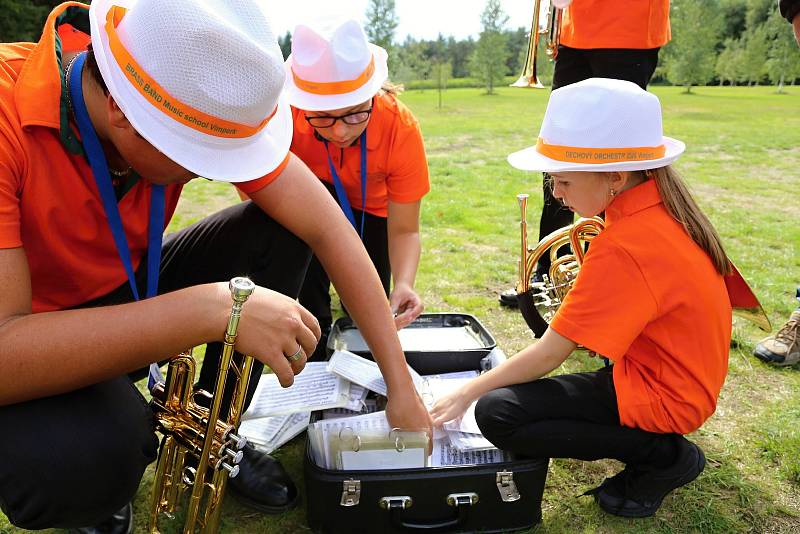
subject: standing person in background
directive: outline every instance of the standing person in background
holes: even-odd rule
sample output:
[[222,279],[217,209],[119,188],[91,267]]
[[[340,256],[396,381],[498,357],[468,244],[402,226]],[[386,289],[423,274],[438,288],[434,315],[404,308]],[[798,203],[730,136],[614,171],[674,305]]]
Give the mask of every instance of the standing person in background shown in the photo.
[[[754,352],[755,356],[766,362],[781,366],[793,365],[800,362],[800,305],[791,315],[789,319],[776,334],[760,341],[756,346]],[[779,6],[781,15],[792,24],[797,42],[800,44],[800,0],[781,0]],[[800,303],[800,285],[796,290],[796,297]]]
[[[669,16],[669,0],[554,0],[554,6],[563,8],[560,39],[554,66],[552,90],[593,77],[609,78],[631,81],[645,90],[657,66],[659,50],[671,39]],[[543,189],[543,207],[540,220],[539,239],[573,222],[573,213],[554,198],[546,178]],[[550,255],[544,255],[539,261],[535,275],[537,282],[550,270]],[[500,294],[500,304],[517,307],[516,290],[509,289]]]
[[[430,190],[427,160],[418,122],[406,106],[396,98],[397,89],[387,82],[388,72],[386,50],[368,42],[362,27],[351,19],[338,26],[326,37],[306,26],[298,25],[292,36],[292,54],[287,60],[287,99],[293,107],[294,129],[291,151],[306,164],[334,196],[361,238],[368,253],[378,272],[399,329],[411,323],[423,310],[423,302],[413,288],[421,251],[419,228],[421,199]],[[313,313],[321,325],[322,337],[311,360],[324,359],[327,336],[332,322],[329,275],[315,256],[311,260],[300,294],[300,303]]]

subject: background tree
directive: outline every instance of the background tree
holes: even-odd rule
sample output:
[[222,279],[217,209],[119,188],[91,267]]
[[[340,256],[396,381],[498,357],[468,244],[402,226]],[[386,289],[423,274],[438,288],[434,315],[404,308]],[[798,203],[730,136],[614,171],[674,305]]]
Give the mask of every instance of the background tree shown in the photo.
[[494,94],[494,88],[503,78],[507,70],[506,62],[508,58],[507,37],[503,30],[509,18],[502,10],[499,0],[488,0],[481,17],[482,30],[471,60],[471,69],[475,77],[480,80],[485,87],[487,94]]
[[757,85],[763,76],[766,75],[766,63],[770,47],[769,38],[766,26],[763,24],[759,24],[754,27],[748,29],[744,36],[743,63],[745,78],[749,85]]
[[777,10],[773,10],[765,24],[770,45],[766,67],[771,82],[777,85],[777,92],[782,94],[785,80],[794,80],[800,73],[800,55],[797,51],[797,44],[792,30]]
[[720,86],[727,80],[732,87],[740,80],[744,78],[744,52],[741,40],[730,38],[725,41],[724,48],[717,58],[715,71],[720,81]]
[[452,72],[452,65],[448,62],[441,60],[433,64],[432,69],[434,81],[435,80],[438,93],[438,109],[441,110],[442,108],[443,93],[447,87],[447,83],[451,76]]
[[701,2],[694,0],[673,0],[670,15],[673,39],[665,48],[665,70],[670,83],[685,86],[687,93],[691,92],[691,85],[704,85],[714,77],[716,60],[716,50],[722,25],[722,18],[719,8],[719,0],[705,0]]
[[56,0],[0,0],[0,42],[34,42],[38,40],[45,20],[50,11],[62,1]]
[[278,43],[283,55],[284,59],[288,58],[291,53],[292,35],[290,31],[287,31],[283,37],[278,37]]
[[[370,0],[367,10],[365,30],[370,42],[384,48],[391,58],[394,38],[394,34],[398,24],[398,18],[395,11],[395,0]],[[393,64],[390,58],[389,64]]]

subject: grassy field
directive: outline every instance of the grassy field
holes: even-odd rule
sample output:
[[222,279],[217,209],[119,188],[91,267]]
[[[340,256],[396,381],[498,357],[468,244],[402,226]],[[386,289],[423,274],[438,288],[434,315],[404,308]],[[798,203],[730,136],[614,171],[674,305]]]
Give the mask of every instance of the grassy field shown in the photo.
[[[429,311],[458,311],[476,315],[494,334],[502,348],[511,355],[533,340],[519,313],[498,307],[497,293],[514,283],[518,238],[518,211],[515,194],[530,192],[530,224],[535,228],[541,203],[541,176],[513,170],[505,161],[506,154],[534,143],[546,104],[547,92],[504,88],[491,97],[471,88],[446,91],[442,110],[437,109],[436,91],[406,92],[402,98],[420,118],[430,161],[432,190],[423,203],[423,253],[417,284]],[[628,521],[604,514],[589,498],[576,497],[620,468],[614,461],[585,462],[552,460],[545,491],[543,523],[530,532],[542,533],[581,532],[667,533],[800,532],[800,369],[780,369],[766,366],[752,356],[752,349],[763,333],[736,318],[730,356],[730,371],[715,415],[691,437],[705,449],[709,464],[698,480],[668,497],[654,518]],[[677,88],[657,87],[652,90],[663,100],[665,134],[684,140],[689,148],[677,165],[722,236],[729,254],[756,290],[776,329],[786,320],[794,305],[794,289],[800,281],[800,113],[800,87],[778,96],[772,88],[696,88],[689,96]],[[303,507],[282,516],[266,516],[247,510],[230,497],[224,505],[223,533],[307,533]],[[198,180],[188,185],[171,228],[179,228],[237,199],[230,186]],[[302,487],[302,436],[276,453]],[[145,531],[152,467],[140,487],[135,503],[137,531]],[[592,369],[598,364],[580,355],[569,359],[558,373]],[[22,532],[10,526],[0,514],[0,532]]]

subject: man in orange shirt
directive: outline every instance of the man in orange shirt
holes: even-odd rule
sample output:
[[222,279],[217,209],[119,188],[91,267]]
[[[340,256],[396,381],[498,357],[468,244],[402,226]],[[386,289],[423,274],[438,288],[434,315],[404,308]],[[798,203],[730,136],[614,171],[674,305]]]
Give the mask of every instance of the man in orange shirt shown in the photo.
[[[508,156],[514,168],[551,172],[555,197],[584,218],[606,212],[606,228],[594,238],[575,281],[541,340],[439,401],[431,411],[437,426],[458,417],[476,400],[475,417],[482,432],[496,447],[529,457],[551,457],[590,460],[613,458],[626,464],[626,468],[590,492],[604,511],[629,518],[654,515],[667,494],[697,477],[706,465],[703,450],[683,436],[699,428],[713,413],[726,376],[731,328],[731,304],[723,277],[732,270],[715,228],[694,202],[684,182],[671,165],[685,149],[683,142],[663,136],[658,98],[628,81],[593,78],[553,91],[536,145]],[[613,361],[613,365],[595,372],[569,374],[542,378],[560,365],[580,345]]]
[[[388,71],[386,50],[367,42],[363,29],[355,20],[343,22],[324,37],[308,26],[298,25],[292,36],[292,54],[287,60],[287,98],[293,107],[294,131],[291,149],[329,189],[360,236],[380,276],[398,328],[406,327],[423,311],[423,302],[413,288],[421,251],[419,228],[421,199],[430,189],[427,162],[419,124],[408,108],[396,98],[396,89],[387,81]],[[300,301],[320,322],[322,337],[312,359],[325,359],[327,335],[332,321],[329,291],[330,279],[315,255],[311,261],[300,295]]]
[[[560,40],[555,61],[552,90],[593,77],[617,79],[630,81],[646,89],[658,62],[659,49],[671,39],[669,16],[669,0],[562,0],[555,3],[563,6]],[[543,181],[543,207],[540,220],[539,240],[552,232],[572,223],[574,215],[553,197],[548,179]],[[550,270],[550,255],[544,255],[539,261],[535,275],[538,282]],[[502,293],[499,300],[503,305],[516,306],[516,292],[512,289]]]
[[[51,12],[39,43],[0,44],[0,426],[9,430],[0,442],[0,506],[13,524],[29,529],[90,527],[81,532],[131,532],[131,502],[146,466],[154,460],[158,447],[150,408],[127,376],[193,346],[209,343],[198,384],[212,392],[231,304],[227,281],[245,273],[258,285],[242,311],[235,349],[256,358],[249,396],[264,365],[269,365],[284,386],[289,386],[320,338],[318,322],[296,300],[311,247],[323,262],[380,364],[390,390],[387,414],[394,427],[421,428],[429,425],[428,413],[414,390],[380,281],[357,236],[327,192],[302,162],[288,154],[291,137],[291,112],[281,94],[285,78],[283,59],[261,2],[216,0],[93,0],[91,7],[73,1]],[[161,240],[185,183],[198,176],[235,183],[253,199],[229,208]],[[297,504],[297,490],[277,462],[248,446],[232,488],[268,512],[284,511]],[[64,23],[93,36],[91,49],[77,53],[64,50],[58,30]]]

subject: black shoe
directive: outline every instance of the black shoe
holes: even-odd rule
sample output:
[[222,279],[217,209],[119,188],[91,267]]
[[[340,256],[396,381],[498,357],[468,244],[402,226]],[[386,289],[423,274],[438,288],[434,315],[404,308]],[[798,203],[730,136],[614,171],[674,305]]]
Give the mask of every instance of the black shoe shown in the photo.
[[88,527],[83,527],[70,530],[71,534],[131,534],[133,531],[133,519],[132,506],[129,502],[128,504],[109,518],[102,522],[94,526]]
[[649,468],[645,469],[627,468],[616,476],[606,480],[593,494],[596,501],[603,510],[611,514],[624,517],[639,518],[652,516],[659,508],[664,498],[673,490],[687,484],[696,478],[703,471],[705,464],[705,457],[702,450],[696,445],[684,439],[681,443],[677,459],[671,466],[659,469]]
[[[501,305],[513,308],[518,308],[518,297],[517,293],[516,288],[509,288],[500,293],[499,297],[499,301]],[[543,283],[543,279],[542,275],[537,272],[533,275],[532,282],[534,284],[539,284]]]
[[243,503],[262,512],[273,514],[285,512],[295,507],[299,501],[298,491],[288,474],[277,460],[271,456],[256,450],[251,444],[247,444],[244,449],[238,476],[229,479],[228,485],[232,493]]
[[499,301],[501,305],[513,308],[518,308],[517,293],[515,288],[510,288],[500,293],[499,297]]

